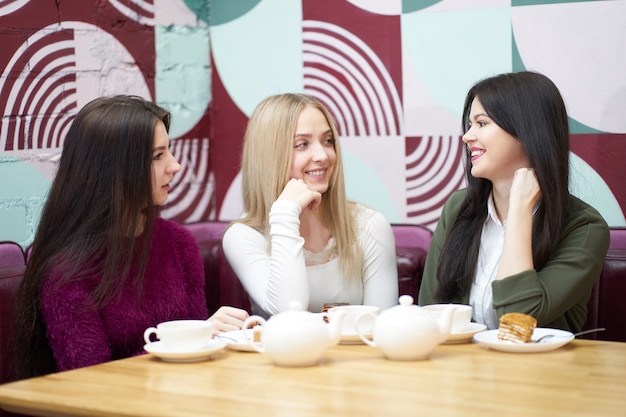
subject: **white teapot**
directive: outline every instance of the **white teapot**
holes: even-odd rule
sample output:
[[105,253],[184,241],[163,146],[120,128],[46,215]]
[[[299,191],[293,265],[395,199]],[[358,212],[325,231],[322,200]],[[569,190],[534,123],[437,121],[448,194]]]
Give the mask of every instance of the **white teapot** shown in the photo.
[[455,307],[451,306],[443,311],[442,315],[437,318],[413,303],[413,298],[408,295],[404,295],[399,298],[399,305],[390,308],[380,313],[375,319],[374,329],[372,333],[373,341],[367,338],[361,324],[370,313],[363,313],[357,317],[355,325],[357,333],[363,342],[381,350],[387,359],[398,360],[419,360],[427,358],[434,348],[449,337],[451,329]]
[[327,349],[338,344],[341,336],[341,322],[345,313],[337,314],[328,324],[323,320],[322,315],[304,311],[300,303],[295,301],[290,303],[288,311],[279,313],[271,317],[266,321],[263,317],[252,315],[244,321],[243,328],[247,329],[252,323],[257,322],[263,326],[260,344],[253,342],[251,338],[246,338],[249,345],[258,352],[267,354],[276,365],[293,367],[298,366],[311,366],[317,364]]

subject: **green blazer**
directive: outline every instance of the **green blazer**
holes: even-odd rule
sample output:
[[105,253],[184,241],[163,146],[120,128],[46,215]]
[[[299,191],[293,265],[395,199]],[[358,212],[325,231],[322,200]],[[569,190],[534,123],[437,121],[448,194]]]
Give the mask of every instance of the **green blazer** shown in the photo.
[[[610,237],[609,229],[604,219],[594,208],[570,194],[569,205],[564,225],[554,252],[541,271],[527,270],[492,283],[494,309],[498,318],[508,312],[519,312],[531,315],[537,319],[538,327],[558,328],[575,332],[580,331],[587,318],[587,305],[593,287],[599,278],[608,249]],[[434,295],[438,285],[436,271],[444,241],[458,214],[467,190],[463,189],[454,193],[445,204],[429,248],[419,294],[419,305],[435,304]],[[451,302],[469,304],[469,289],[462,297]]]

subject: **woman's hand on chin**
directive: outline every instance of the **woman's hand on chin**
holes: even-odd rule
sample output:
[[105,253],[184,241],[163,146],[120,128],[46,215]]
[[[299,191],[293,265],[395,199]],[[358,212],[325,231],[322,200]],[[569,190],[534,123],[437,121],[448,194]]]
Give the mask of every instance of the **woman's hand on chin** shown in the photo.
[[301,179],[291,178],[278,198],[278,200],[284,199],[293,201],[300,205],[302,209],[308,208],[314,210],[318,208],[321,202],[322,194],[313,190]]

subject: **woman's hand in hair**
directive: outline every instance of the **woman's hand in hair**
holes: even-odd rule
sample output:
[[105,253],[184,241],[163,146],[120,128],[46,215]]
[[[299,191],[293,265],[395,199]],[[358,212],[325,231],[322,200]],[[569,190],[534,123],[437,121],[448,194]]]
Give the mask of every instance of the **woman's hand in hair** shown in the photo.
[[532,234],[533,210],[541,195],[541,191],[534,170],[527,168],[521,168],[515,171],[510,190],[508,211],[502,252],[496,277],[497,281],[534,268],[532,252]]
[[301,179],[292,178],[288,182],[283,191],[278,198],[278,200],[284,199],[296,202],[303,209],[307,207],[310,209],[315,210],[320,204],[322,196],[319,192],[313,190]]
[[528,210],[532,211],[535,206],[541,197],[541,191],[534,169],[530,168],[521,168],[516,170],[510,190],[509,201],[509,210],[513,209]]
[[242,309],[226,306],[221,306],[208,320],[212,323],[213,327],[212,331],[214,335],[224,332],[239,330],[242,328],[244,322],[249,316],[248,312]]

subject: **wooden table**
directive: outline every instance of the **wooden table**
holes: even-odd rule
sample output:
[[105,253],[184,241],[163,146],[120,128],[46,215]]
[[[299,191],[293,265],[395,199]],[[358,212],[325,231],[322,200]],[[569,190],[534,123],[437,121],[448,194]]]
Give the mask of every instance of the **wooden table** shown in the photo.
[[327,351],[319,366],[303,368],[284,368],[273,366],[266,355],[225,350],[214,355],[211,360],[194,363],[167,363],[149,355],[131,358],[0,386],[0,406],[12,411],[40,416],[272,416],[288,417],[309,416],[571,416],[626,416],[626,343],[576,340],[558,350],[542,353],[506,353],[489,350],[472,343],[438,346],[426,361],[398,362],[385,360],[377,349],[364,345],[340,345]]

